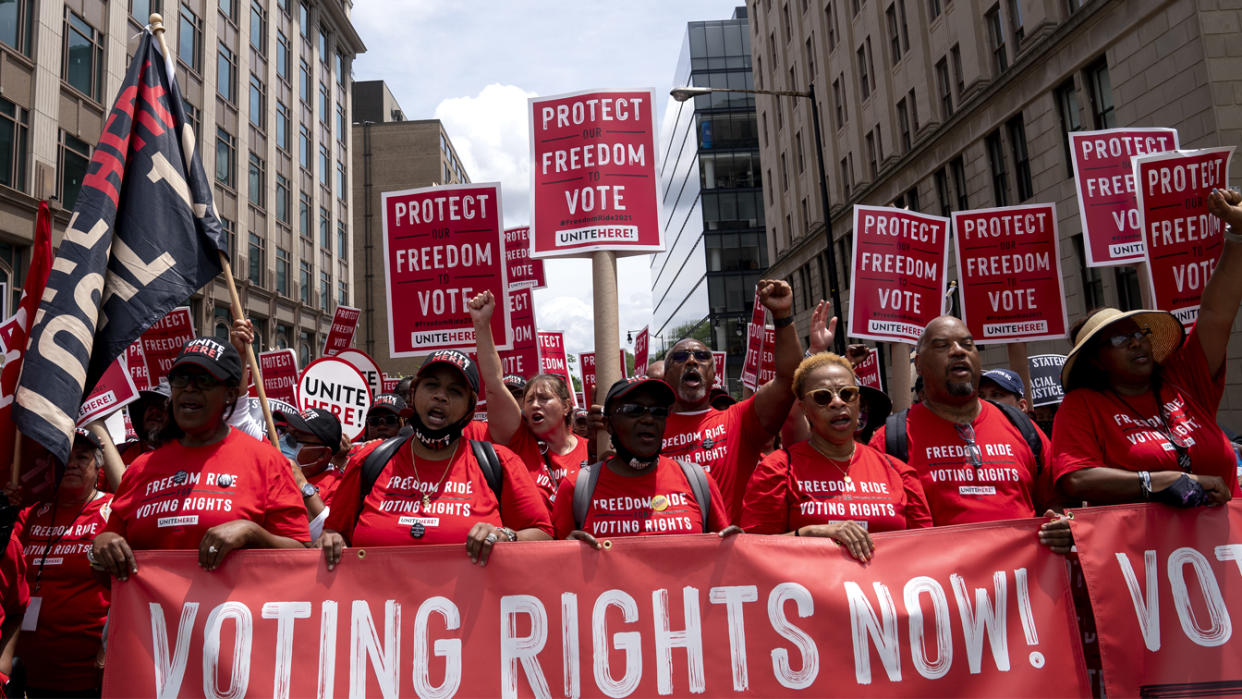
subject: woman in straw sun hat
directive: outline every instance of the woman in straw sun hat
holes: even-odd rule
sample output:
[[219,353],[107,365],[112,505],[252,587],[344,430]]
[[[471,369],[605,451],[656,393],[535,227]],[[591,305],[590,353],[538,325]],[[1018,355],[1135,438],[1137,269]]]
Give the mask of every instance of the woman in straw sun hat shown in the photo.
[[1172,313],[1156,310],[1121,311],[1113,308],[1097,309],[1071,328],[1072,347],[1061,373],[1066,397],[1054,421],[1052,474],[1060,490],[1072,499],[1098,504],[1155,501],[1177,506],[1220,505],[1238,493],[1235,454],[1215,417],[1224,388],[1226,348],[1242,295],[1242,193],[1215,189],[1209,196],[1209,210],[1226,225],[1224,250],[1203,293],[1197,321],[1188,334]]

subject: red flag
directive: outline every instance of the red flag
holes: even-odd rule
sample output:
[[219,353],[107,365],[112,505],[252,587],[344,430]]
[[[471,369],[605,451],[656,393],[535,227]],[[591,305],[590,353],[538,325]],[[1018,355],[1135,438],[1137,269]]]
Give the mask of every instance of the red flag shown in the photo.
[[11,459],[16,430],[12,420],[12,405],[17,386],[32,321],[41,299],[47,282],[53,258],[51,238],[51,216],[47,202],[41,202],[36,219],[36,230],[31,250],[31,261],[25,280],[22,297],[16,313],[0,325],[0,348],[3,352],[3,365],[0,371],[0,459]]

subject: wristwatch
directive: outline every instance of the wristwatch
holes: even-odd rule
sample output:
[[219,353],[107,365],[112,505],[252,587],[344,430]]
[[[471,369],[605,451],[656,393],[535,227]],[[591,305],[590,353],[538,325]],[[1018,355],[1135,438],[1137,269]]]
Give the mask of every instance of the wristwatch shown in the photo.
[[303,484],[300,490],[301,494],[304,499],[308,499],[318,494],[319,490],[317,487],[308,482]]

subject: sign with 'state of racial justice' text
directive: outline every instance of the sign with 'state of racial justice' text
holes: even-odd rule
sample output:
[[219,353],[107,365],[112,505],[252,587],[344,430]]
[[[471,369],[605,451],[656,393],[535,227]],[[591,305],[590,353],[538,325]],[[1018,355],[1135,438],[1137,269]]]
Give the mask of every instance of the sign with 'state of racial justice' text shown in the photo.
[[661,222],[653,89],[639,90],[593,90],[530,99],[531,165],[532,257],[572,256],[610,249],[620,255],[663,251]]
[[449,185],[383,193],[384,246],[389,328],[389,355],[395,357],[422,355],[438,349],[471,349],[477,343],[467,307],[469,300],[482,291],[490,290],[498,301],[491,328],[498,349],[509,349],[512,339],[509,315],[507,267],[501,221],[500,185],[496,183]]
[[962,318],[979,344],[1064,338],[1068,326],[1060,262],[1055,204],[1035,204],[1031,205],[953,212],[954,246],[962,298]]
[[850,301],[849,336],[879,341],[916,342],[924,327],[941,314],[947,285],[949,219],[895,208],[854,206],[853,285]]

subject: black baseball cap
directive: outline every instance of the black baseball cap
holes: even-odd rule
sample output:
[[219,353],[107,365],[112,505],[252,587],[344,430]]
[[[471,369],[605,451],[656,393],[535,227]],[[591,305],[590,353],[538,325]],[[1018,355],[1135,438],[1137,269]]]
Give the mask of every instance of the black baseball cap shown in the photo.
[[507,388],[519,390],[519,391],[524,390],[527,384],[526,379],[517,375],[511,374],[503,377],[502,382]]
[[676,396],[672,388],[662,380],[644,376],[619,380],[611,386],[607,394],[604,405],[604,414],[609,415],[611,406],[614,402],[636,392],[645,390],[651,392],[666,406],[671,406],[676,400]]
[[211,337],[197,337],[187,342],[183,347],[169,369],[170,375],[180,367],[191,365],[198,366],[218,380],[239,383],[242,376],[242,366],[240,356],[233,346]]
[[329,411],[313,408],[309,408],[299,412],[278,412],[290,429],[310,433],[335,452],[341,443],[342,429],[339,419]]
[[74,433],[74,442],[76,443],[79,439],[87,442],[95,449],[100,449],[103,447],[102,440],[91,431],[81,428],[75,428]]
[[402,417],[409,417],[412,413],[405,399],[394,393],[384,393],[375,398],[368,410],[368,416],[378,410],[386,410]]
[[439,364],[449,365],[458,371],[466,380],[473,392],[477,395],[480,385],[480,375],[476,364],[468,355],[456,350],[437,350],[429,355],[417,372],[417,377],[422,378],[425,373]]

